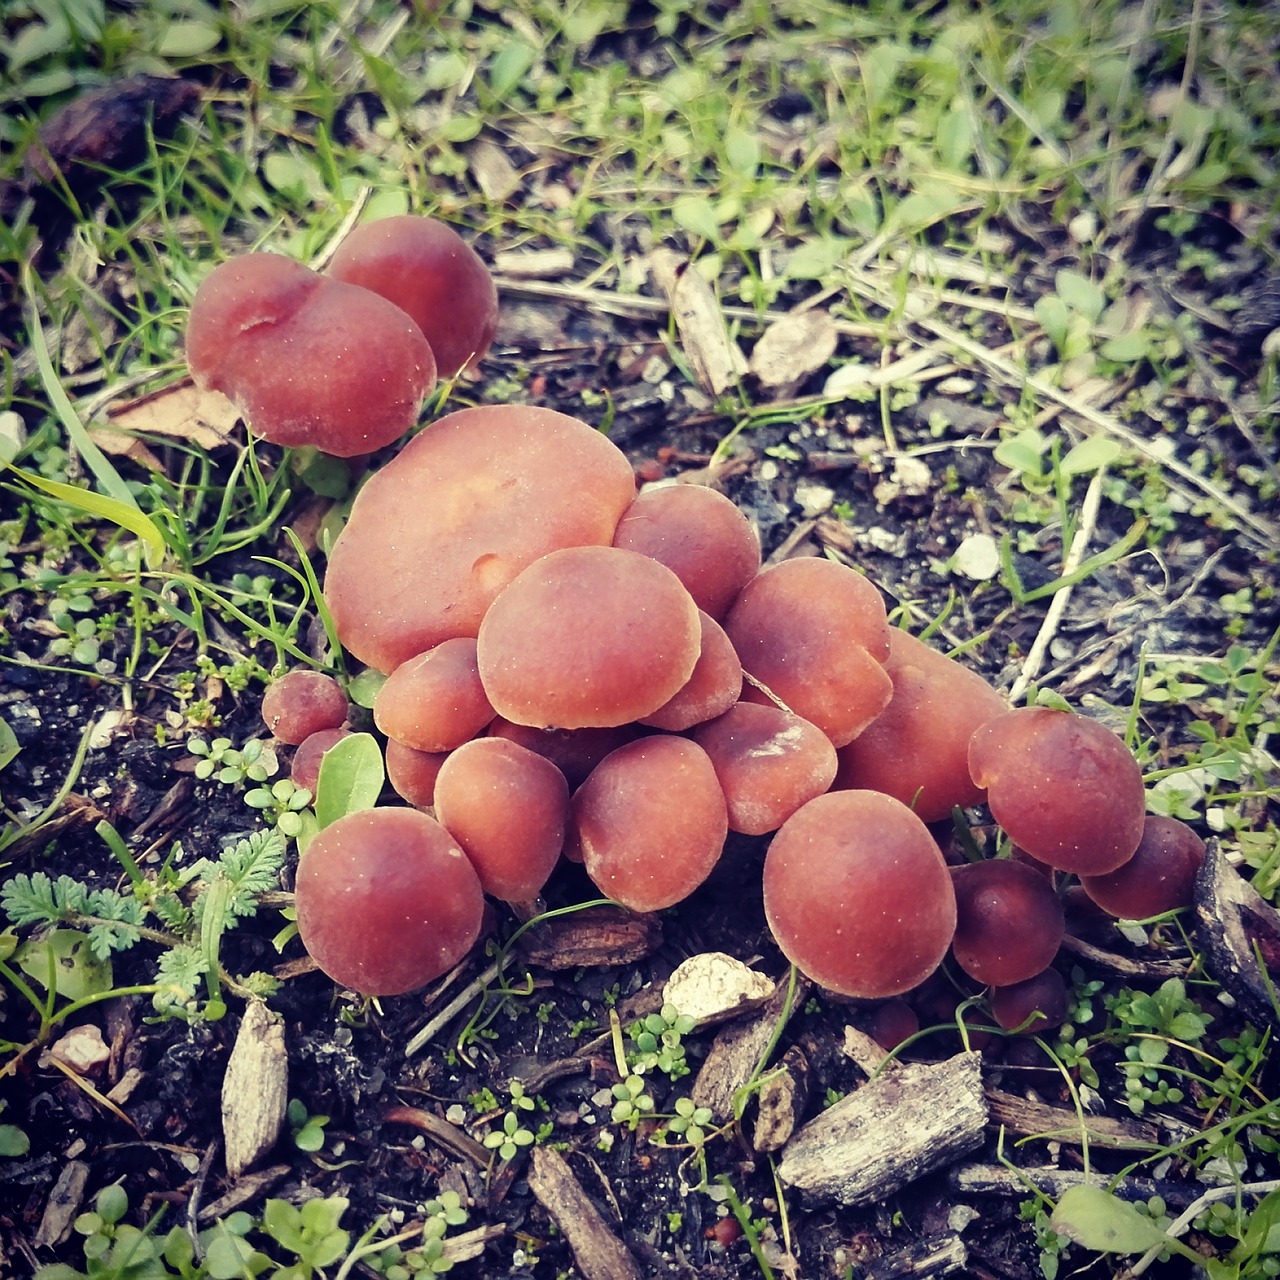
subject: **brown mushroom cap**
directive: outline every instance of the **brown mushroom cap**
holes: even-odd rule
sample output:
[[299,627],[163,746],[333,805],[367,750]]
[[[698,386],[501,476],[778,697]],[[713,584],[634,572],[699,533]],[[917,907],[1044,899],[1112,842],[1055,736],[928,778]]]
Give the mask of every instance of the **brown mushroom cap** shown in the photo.
[[1090,899],[1110,915],[1121,919],[1139,920],[1191,905],[1194,901],[1196,879],[1206,852],[1205,842],[1188,826],[1176,818],[1148,815],[1145,819],[1142,837],[1132,857],[1113,872],[1081,876],[1081,885]]
[[1065,980],[1056,969],[1047,969],[1041,973],[1017,983],[993,989],[990,996],[992,1014],[997,1024],[1007,1030],[1021,1029],[1021,1034],[1037,1035],[1065,1023],[1068,1012],[1068,995]]
[[389,738],[385,750],[385,764],[388,781],[397,795],[416,808],[424,809],[433,806],[435,785],[440,771],[449,753],[420,751]]
[[497,712],[509,720],[533,726],[569,728],[618,726],[654,713],[688,681],[698,658],[701,634],[697,607],[673,572],[643,555],[611,547],[581,546],[552,552],[524,570],[494,601],[479,629],[478,664],[485,691]]
[[1008,986],[1039,974],[1052,963],[1065,933],[1064,911],[1052,884],[1040,871],[1025,863],[1002,859],[982,861],[952,868],[951,875],[956,895],[957,923],[952,949],[957,963],[969,976],[984,984]]
[[690,678],[671,698],[653,713],[640,718],[642,725],[678,733],[723,714],[738,702],[742,688],[742,669],[736,653],[722,627],[708,613],[699,610],[701,642],[700,653]]
[[784,954],[812,980],[833,991],[861,998],[883,998],[903,993],[919,984],[940,964],[951,941],[956,921],[955,898],[948,870],[926,826],[900,802],[875,791],[841,791],[820,796],[801,807],[774,836],[764,864],[764,906],[770,928]]
[[374,721],[380,732],[419,751],[448,752],[473,738],[493,719],[494,713],[480,681],[474,637],[455,637],[403,663],[392,672],[377,693],[373,706]]
[[343,457],[370,452],[393,442],[415,423],[422,401],[436,381],[436,363],[424,335],[402,310],[373,292],[327,278],[278,255],[258,253],[227,260],[203,280],[193,300],[187,332],[187,360],[197,386],[221,391],[238,406],[257,435],[273,443],[289,446],[309,445]]
[[624,454],[587,424],[553,411],[525,406],[482,406],[447,415],[414,439],[363,486],[330,556],[324,591],[342,643],[355,657],[384,673],[453,636],[476,636],[491,601],[526,567],[550,551],[569,546],[609,544],[618,519],[634,496],[634,475]]
[[336,251],[328,271],[332,277],[375,292],[402,309],[416,322],[432,347],[440,377],[452,377],[467,365],[474,365],[486,354],[496,332],[498,320],[498,295],[488,268],[472,248],[448,225],[430,218],[406,214],[365,223],[355,228]]
[[810,723],[776,706],[739,702],[723,715],[696,728],[691,736],[708,754],[726,797],[730,830],[757,836],[775,830],[802,805],[828,790],[836,771],[836,751],[827,736]]
[[673,569],[701,609],[719,621],[741,590],[758,573],[761,557],[759,539],[751,523],[732,501],[715,490],[700,485],[678,484],[652,487],[639,494],[619,522],[613,545],[645,554]]
[[710,761],[703,750],[686,739],[658,735],[632,742],[607,756],[572,797],[572,822],[588,874],[603,893],[635,911],[654,911],[670,906],[690,895],[710,873],[720,855],[727,832],[726,803]]
[[461,848],[435,820],[413,809],[377,808],[346,815],[317,833],[299,864],[296,887],[297,924],[303,945],[322,970],[337,983],[367,995],[392,995],[414,990],[442,974],[464,957],[479,935],[484,905],[480,882]]
[[263,722],[279,741],[292,745],[299,745],[309,736],[321,730],[341,727],[348,716],[348,699],[340,684],[332,677],[318,671],[300,668],[284,673],[268,687],[262,700],[261,711]]
[[351,734],[351,729],[342,727],[321,729],[309,735],[298,745],[290,766],[290,777],[294,784],[315,794],[320,770],[324,754],[333,746]]
[[433,797],[437,818],[465,851],[487,893],[508,902],[529,902],[536,898],[558,861],[564,842],[569,808],[569,788],[561,771],[543,757],[506,739],[491,737],[467,742],[449,755],[439,773]]
[[883,665],[889,654],[890,634],[883,598],[871,582],[853,569],[824,559],[798,558],[769,567],[745,586],[723,622],[746,673],[765,685],[790,709],[825,732],[837,748],[850,741],[884,710],[893,690]]
[[870,789],[884,792],[909,805],[926,824],[946,819],[954,808],[981,804],[985,793],[971,779],[968,767],[968,744],[976,728],[1008,709],[1006,701],[980,676],[896,627],[891,633],[890,654],[884,666],[894,688],[888,706],[856,738],[841,748],[834,789]]
[[969,746],[969,767],[975,784],[986,788],[991,814],[1013,841],[1035,858],[1057,869],[1095,876],[1115,870],[1133,855],[1144,831],[1145,793],[1140,767],[1121,739],[1100,723],[1072,713],[1042,706],[1007,711],[977,729]]

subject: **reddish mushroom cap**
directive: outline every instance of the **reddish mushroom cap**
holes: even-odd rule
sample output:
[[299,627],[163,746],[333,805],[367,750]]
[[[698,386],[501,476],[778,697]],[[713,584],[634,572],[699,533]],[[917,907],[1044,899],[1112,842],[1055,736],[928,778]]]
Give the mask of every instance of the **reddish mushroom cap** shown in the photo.
[[820,796],[801,807],[774,836],[764,864],[764,906],[770,928],[783,953],[812,980],[831,990],[855,997],[882,998],[900,994],[921,983],[942,962],[955,930],[956,908],[950,875],[935,842],[924,824],[900,802],[875,791],[842,791]]
[[437,818],[462,847],[479,876],[484,891],[507,902],[530,902],[538,895],[557,862],[564,843],[569,807],[569,790],[563,774],[547,759],[513,742],[493,737],[470,741],[449,754],[436,779],[434,799]]
[[687,681],[670,699],[654,712],[639,719],[646,726],[673,732],[683,731],[723,714],[737,703],[742,691],[742,669],[736,653],[722,627],[708,614],[700,610],[700,652],[692,673]]
[[480,681],[474,637],[456,637],[404,662],[393,671],[376,694],[373,710],[375,725],[390,738],[421,751],[448,752],[477,736],[493,718],[494,712]]
[[286,673],[268,687],[262,700],[261,711],[263,722],[279,741],[292,745],[299,745],[309,736],[321,730],[340,728],[348,715],[348,700],[340,684],[332,677],[318,671],[300,668]]
[[1144,829],[1145,794],[1140,767],[1122,740],[1100,723],[1079,715],[1043,706],[1007,711],[977,729],[969,746],[969,766],[974,783],[987,789],[990,812],[1013,841],[1037,859],[1060,870],[1091,876],[1115,870],[1134,854]]
[[885,669],[892,683],[892,696],[886,708],[853,740],[841,748],[834,789],[867,789],[885,792],[911,807],[927,824],[948,818],[953,808],[981,804],[985,793],[969,777],[968,744],[977,727],[1008,709],[1006,701],[980,676],[899,629],[893,629]]
[[434,353],[440,377],[452,377],[464,367],[478,363],[490,346],[498,325],[498,295],[488,268],[472,248],[448,225],[430,218],[406,214],[365,223],[355,228],[336,251],[328,271],[332,277],[375,292],[406,312],[422,330]]
[[957,907],[957,923],[952,951],[959,966],[977,982],[1008,987],[1040,973],[1052,963],[1064,936],[1065,925],[1062,905],[1050,880],[1029,864],[1001,859],[968,864],[951,869]]
[[1110,915],[1121,919],[1138,920],[1192,905],[1196,879],[1206,852],[1205,842],[1185,823],[1170,817],[1147,815],[1142,836],[1133,857],[1113,871],[1105,874],[1080,876],[1081,885],[1090,899]]
[[435,361],[425,337],[404,312],[377,294],[317,274],[299,264],[273,254],[250,254],[224,262],[202,282],[193,300],[187,332],[187,358],[196,386],[222,391],[244,414],[253,430],[269,442],[289,446],[309,445],[343,457],[370,452],[396,440],[415,423],[422,401],[437,378]]
[[668,568],[642,555],[610,547],[581,547],[552,552],[523,571],[495,600],[480,626],[477,657],[485,692],[500,716],[531,726],[568,728],[620,726],[655,712],[688,681],[698,658],[701,635],[698,611],[687,591]]
[[889,655],[890,632],[883,600],[872,583],[853,569],[824,559],[798,558],[769,567],[745,586],[723,622],[746,673],[767,686],[788,708],[826,733],[838,748],[857,736],[888,704],[893,688],[882,664]]
[[421,810],[433,806],[435,785],[440,771],[449,753],[420,751],[389,738],[385,750],[385,763],[388,781],[395,792],[409,804]]
[[393,995],[411,991],[440,976],[465,956],[480,932],[484,900],[478,878],[460,847],[435,820],[413,809],[377,808],[346,815],[315,835],[299,864],[296,887],[297,924],[303,945],[322,970],[337,983],[367,995]]
[[827,736],[810,723],[776,706],[740,702],[723,715],[696,728],[691,735],[710,757],[726,798],[731,830],[757,836],[775,830],[804,804],[828,790],[836,771],[836,752]]
[[710,761],[700,747],[683,738],[656,736],[635,741],[608,755],[575,793],[572,803],[572,822],[588,874],[602,892],[635,911],[655,911],[685,899],[706,879],[720,856],[727,832],[726,803]]
[[456,635],[475,637],[490,603],[522,570],[548,552],[573,545],[608,545],[619,517],[634,496],[634,474],[624,454],[587,424],[553,411],[525,406],[483,406],[447,415],[418,436],[363,486],[330,556],[324,590],[341,642],[356,658],[384,672]]
[[714,619],[721,619],[740,591],[760,571],[760,539],[746,516],[725,495],[701,485],[675,484],[647,489],[638,495],[619,521],[613,545],[645,554],[673,569],[700,607]]

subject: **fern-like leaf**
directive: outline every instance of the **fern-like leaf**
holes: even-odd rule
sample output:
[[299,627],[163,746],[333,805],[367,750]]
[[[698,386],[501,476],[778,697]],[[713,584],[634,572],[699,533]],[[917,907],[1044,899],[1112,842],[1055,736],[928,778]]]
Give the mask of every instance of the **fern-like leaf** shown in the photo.
[[0,903],[13,925],[64,923],[85,912],[85,903],[89,893],[85,886],[65,874],[54,881],[43,871],[32,875],[20,874],[15,876],[5,885],[0,897]]
[[256,913],[258,897],[276,886],[285,855],[286,840],[277,830],[255,832],[226,850],[218,862],[210,865],[202,875],[203,888],[193,907],[196,922],[204,929],[204,910],[208,897],[207,889],[216,879],[226,883],[230,890],[225,899],[226,909],[222,928],[233,928],[243,919]]
[[157,982],[166,989],[154,998],[157,1007],[180,1006],[193,999],[205,972],[204,958],[198,948],[184,944],[167,949],[160,955],[157,966]]

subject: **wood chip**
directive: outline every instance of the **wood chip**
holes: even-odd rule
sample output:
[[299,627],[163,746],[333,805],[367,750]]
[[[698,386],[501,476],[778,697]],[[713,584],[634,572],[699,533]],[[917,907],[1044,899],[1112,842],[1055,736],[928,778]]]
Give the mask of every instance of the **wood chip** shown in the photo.
[[452,1123],[424,1109],[400,1105],[389,1109],[383,1116],[384,1123],[408,1125],[420,1131],[437,1145],[471,1162],[478,1168],[484,1169],[489,1163],[489,1153],[482,1145]]
[[1208,970],[1234,999],[1245,1016],[1262,1027],[1280,1020],[1273,993],[1280,982],[1280,914],[1241,876],[1215,841],[1211,841],[1197,879],[1195,901],[1198,940],[1202,943]]
[[254,1000],[247,1005],[228,1064],[223,1084],[221,1104],[223,1134],[227,1169],[232,1179],[237,1178],[274,1146],[283,1127],[288,1100],[288,1066],[283,1022],[260,1001]]
[[802,1127],[785,1149],[777,1176],[810,1203],[837,1202],[846,1205],[880,1203],[909,1183],[982,1145],[988,1113],[981,1080],[981,1054],[969,1051],[937,1064],[907,1064],[896,1072],[877,1077]]
[[835,351],[838,339],[835,323],[829,313],[817,309],[790,314],[768,325],[752,350],[748,368],[763,386],[774,388],[792,386],[808,375],[824,367]]
[[83,1161],[70,1160],[63,1168],[47,1200],[33,1243],[36,1248],[50,1248],[64,1243],[70,1236],[75,1218],[79,1215],[90,1173],[89,1165]]
[[[952,1188],[963,1195],[991,1195],[1025,1199],[1031,1187],[1056,1200],[1070,1187],[1098,1183],[1098,1176],[1081,1171],[1060,1169],[1055,1167],[1017,1167],[967,1163],[956,1167],[948,1173],[948,1181]],[[1120,1198],[1128,1200],[1145,1200],[1158,1195],[1170,1205],[1183,1208],[1199,1197],[1203,1189],[1195,1184],[1136,1177],[1124,1177],[1106,1182]]]
[[582,1189],[566,1162],[559,1154],[547,1147],[535,1147],[532,1152],[528,1184],[533,1194],[557,1224],[569,1244],[583,1280],[644,1280],[644,1273],[633,1256],[607,1225],[602,1215]]
[[497,253],[494,259],[495,271],[518,280],[546,280],[557,279],[568,275],[573,271],[576,261],[573,251],[565,246],[546,249],[510,250]]
[[693,956],[682,962],[669,977],[664,987],[664,1000],[681,1013],[692,1018],[700,1025],[717,1023],[755,1008],[775,993],[777,983],[723,952],[709,952]]
[[548,922],[523,935],[518,945],[521,956],[527,962],[552,971],[586,967],[631,964],[654,953],[662,943],[662,925],[657,915],[636,913],[615,907],[596,907]]
[[1084,1115],[1083,1119],[1073,1110],[1030,1100],[1014,1094],[988,1088],[986,1095],[992,1125],[1003,1125],[1011,1133],[1042,1137],[1070,1145],[1081,1145],[1086,1138],[1089,1145],[1112,1149],[1160,1146],[1162,1135],[1158,1126],[1147,1122],[1102,1116]]
[[207,1226],[253,1201],[287,1177],[293,1170],[290,1164],[278,1164],[243,1176],[226,1194],[200,1210],[198,1220],[201,1227]]
[[866,1280],[921,1280],[949,1275],[966,1267],[968,1263],[967,1247],[958,1235],[949,1233],[920,1240],[884,1256],[860,1270],[859,1274]]
[[807,1104],[809,1093],[809,1070],[807,1058],[798,1047],[792,1046],[783,1056],[780,1072],[772,1075],[761,1088],[758,1099],[758,1111],[752,1135],[752,1146],[757,1152],[768,1153],[779,1150],[792,1138]]
[[650,256],[649,263],[654,280],[670,306],[683,349],[700,387],[716,397],[736,385],[747,369],[747,363],[738,347],[729,339],[723,311],[710,286],[690,261],[669,250],[657,249]]
[[[718,1119],[725,1120],[733,1114],[735,1093],[749,1082],[781,1019],[786,1001],[786,984],[779,986],[773,997],[754,1016],[726,1026],[717,1036],[695,1079],[690,1093],[695,1105],[708,1107]],[[792,1012],[803,1006],[809,985],[801,979],[797,984],[791,1007]]]

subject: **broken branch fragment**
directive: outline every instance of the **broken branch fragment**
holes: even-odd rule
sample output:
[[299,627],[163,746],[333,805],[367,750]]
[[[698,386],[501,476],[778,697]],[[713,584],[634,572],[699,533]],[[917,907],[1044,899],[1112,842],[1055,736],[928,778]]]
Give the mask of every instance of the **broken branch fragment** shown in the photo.
[[897,1071],[876,1078],[804,1126],[784,1150],[778,1173],[782,1182],[796,1190],[809,1203],[837,1202],[848,1206],[880,1202],[909,1183],[981,1146],[988,1113],[980,1072],[981,1054],[968,1051],[938,1064],[907,1064]]

